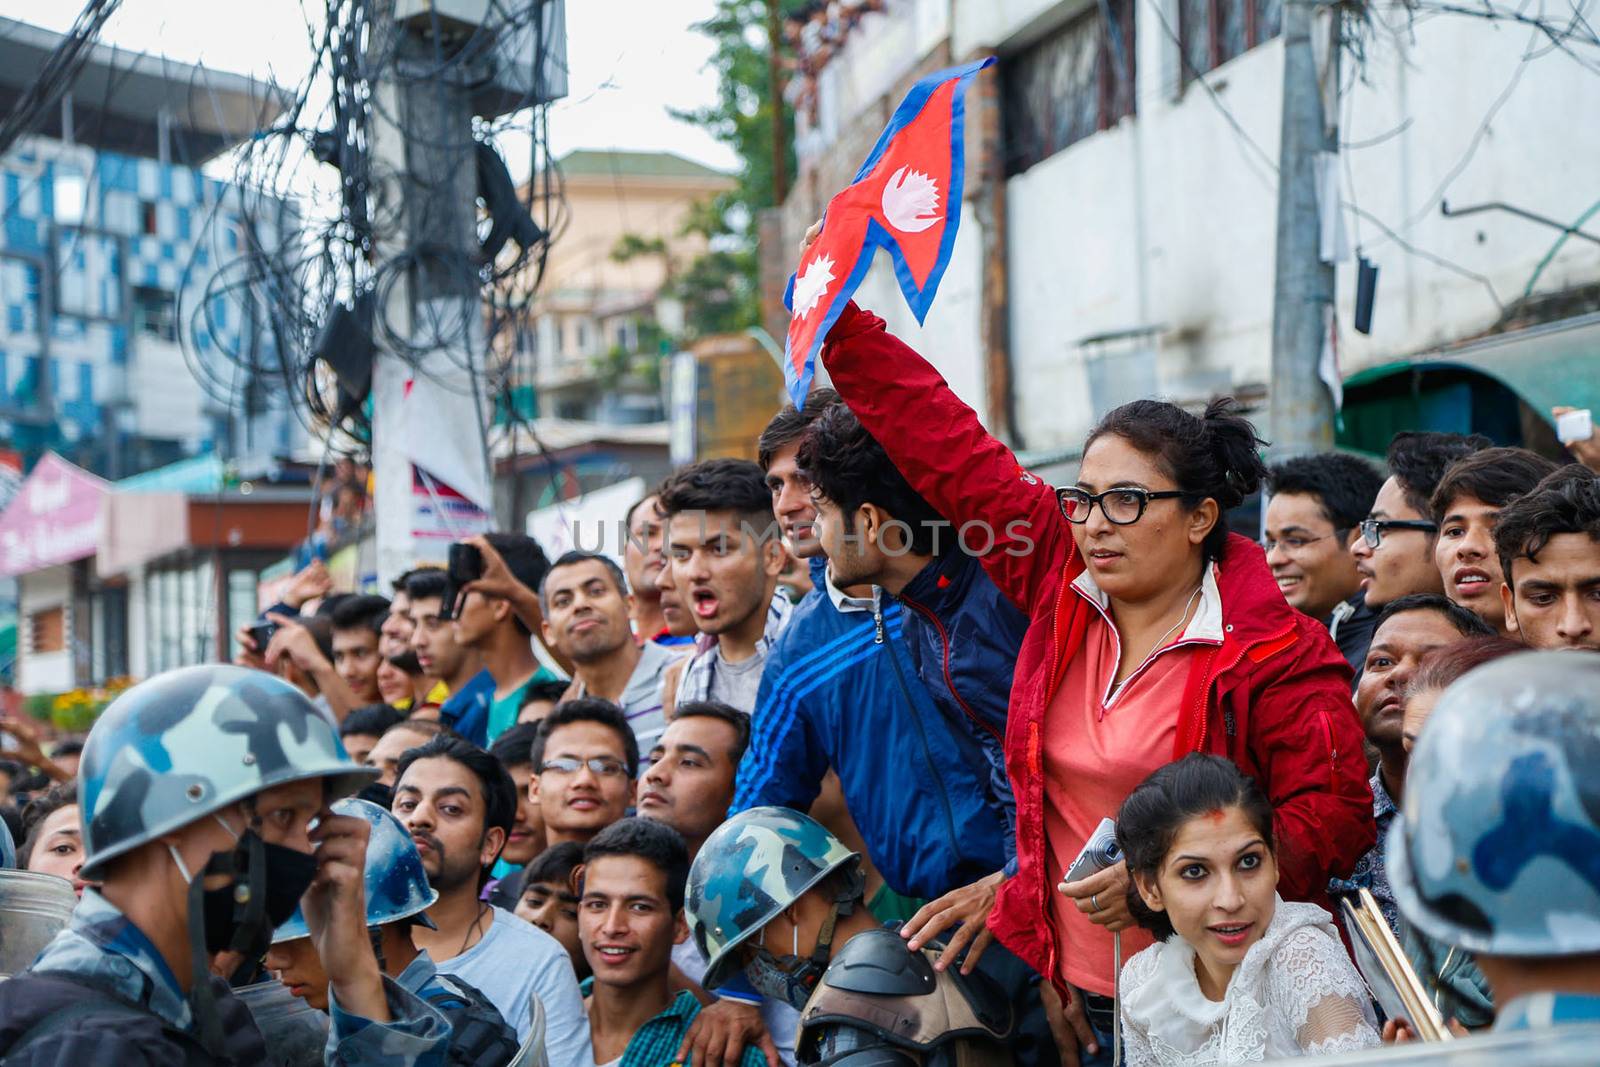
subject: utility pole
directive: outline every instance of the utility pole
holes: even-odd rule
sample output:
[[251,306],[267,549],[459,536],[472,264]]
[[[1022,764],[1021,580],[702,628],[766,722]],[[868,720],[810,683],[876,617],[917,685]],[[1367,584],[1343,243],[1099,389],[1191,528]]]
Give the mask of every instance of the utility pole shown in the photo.
[[380,27],[374,38],[389,37],[393,68],[376,89],[378,105],[371,112],[373,156],[398,177],[404,202],[397,233],[384,242],[381,259],[399,258],[400,276],[375,314],[406,342],[399,352],[380,341],[373,372],[373,446],[378,575],[381,584],[420,562],[443,562],[449,543],[483,532],[492,522],[492,478],[484,443],[485,420],[481,387],[486,345],[477,264],[476,170],[471,82],[482,74],[473,62],[448,62],[465,34],[436,17],[423,16]]
[[[1335,293],[1334,265],[1322,260],[1317,161],[1319,153],[1337,150],[1337,114],[1326,114],[1313,41],[1316,9],[1327,0],[1284,0],[1282,31],[1284,56],[1270,395],[1272,455],[1282,458],[1332,449],[1334,416],[1331,395],[1318,373],[1327,330],[1326,309],[1333,305]],[[1338,86],[1340,15],[1334,8],[1326,74],[1329,85]]]
[[775,206],[781,207],[786,198],[788,190],[788,179],[786,161],[786,147],[787,135],[782,93],[783,85],[780,60],[781,30],[780,5],[783,0],[767,0],[767,16],[769,93],[772,111],[773,155],[772,165]]

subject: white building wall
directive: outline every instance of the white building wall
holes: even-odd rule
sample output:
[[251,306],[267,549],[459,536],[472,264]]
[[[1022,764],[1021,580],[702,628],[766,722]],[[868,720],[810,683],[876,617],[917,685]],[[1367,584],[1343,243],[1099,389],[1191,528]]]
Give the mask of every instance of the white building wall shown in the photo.
[[[1182,398],[1266,383],[1269,368],[1276,199],[1276,162],[1282,51],[1271,41],[1211,73],[1216,102],[1197,83],[1180,92],[1176,45],[1155,15],[1154,0],[1140,0],[1137,17],[1138,114],[1035,165],[1008,183],[1011,348],[1021,433],[1031,448],[1079,443],[1096,415],[1087,385],[1083,339],[1108,332],[1157,327],[1158,390]],[[1381,270],[1372,337],[1352,332],[1354,261],[1339,266],[1340,324],[1344,372],[1480,332],[1501,315],[1495,296],[1463,271],[1486,276],[1503,304],[1515,299],[1558,234],[1501,212],[1444,219],[1433,192],[1463,157],[1486,114],[1520,65],[1530,36],[1519,27],[1438,15],[1416,23],[1414,44],[1381,35],[1368,43],[1368,65],[1345,100],[1343,141],[1357,144],[1401,130],[1375,146],[1348,150],[1343,195],[1415,247],[1459,265],[1457,271],[1405,252],[1374,223],[1346,212],[1348,231]],[[1531,62],[1447,194],[1455,206],[1499,199],[1556,218],[1575,219],[1594,201],[1593,174],[1600,170],[1600,137],[1588,136],[1572,120],[1600,104],[1600,78],[1554,51]],[[1041,20],[1059,19],[1082,6],[1029,0],[959,0],[954,21],[956,55],[987,44],[1011,49],[1039,36]],[[1600,248],[1571,240],[1540,279],[1541,292],[1600,280]],[[1251,147],[1223,116],[1224,107],[1261,151]]]
[[[73,614],[71,564],[45,568],[19,576],[19,653],[17,669],[17,687],[24,695],[64,691],[72,688],[73,641],[74,623]],[[31,620],[34,614],[58,607],[62,608],[65,645],[62,651],[43,653],[32,652]]]

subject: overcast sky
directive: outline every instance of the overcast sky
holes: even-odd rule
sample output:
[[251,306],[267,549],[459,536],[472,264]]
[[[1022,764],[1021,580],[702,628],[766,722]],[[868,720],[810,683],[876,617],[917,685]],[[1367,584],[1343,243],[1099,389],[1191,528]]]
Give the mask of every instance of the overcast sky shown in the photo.
[[[715,76],[706,66],[711,43],[689,27],[712,10],[714,0],[568,0],[566,4],[570,97],[553,107],[549,124],[552,146],[558,155],[577,148],[621,148],[669,150],[710,165],[730,169],[737,164],[732,152],[698,129],[671,119],[667,107],[690,108],[710,103],[715,97]],[[306,27],[308,12],[320,22],[322,4],[292,0],[125,0],[108,23],[102,39],[108,43],[294,85],[304,76],[311,54]],[[73,23],[79,0],[0,0],[0,15],[64,30]],[[505,147],[517,178],[526,171],[526,153]]]

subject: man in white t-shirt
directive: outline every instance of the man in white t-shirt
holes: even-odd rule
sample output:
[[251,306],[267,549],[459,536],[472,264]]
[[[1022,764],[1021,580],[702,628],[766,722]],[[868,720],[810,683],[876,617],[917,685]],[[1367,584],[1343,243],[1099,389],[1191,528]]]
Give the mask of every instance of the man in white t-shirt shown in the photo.
[[438,929],[415,928],[415,942],[431,954],[440,972],[454,975],[480,990],[516,1030],[521,1041],[531,1030],[531,994],[537,994],[546,1012],[546,1046],[550,1067],[592,1067],[589,1028],[569,956],[554,938],[510,913],[478,900],[483,885],[515,818],[515,788],[508,773],[492,756],[461,738],[440,736],[404,754],[397,769],[393,811],[414,838],[431,886],[440,898],[427,913]]

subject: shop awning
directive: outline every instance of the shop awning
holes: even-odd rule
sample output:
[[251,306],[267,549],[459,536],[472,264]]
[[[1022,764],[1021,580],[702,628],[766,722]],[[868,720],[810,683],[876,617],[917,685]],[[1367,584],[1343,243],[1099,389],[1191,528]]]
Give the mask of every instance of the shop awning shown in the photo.
[[16,576],[95,555],[101,536],[103,507],[109,491],[108,483],[49,451],[38,462],[0,518],[0,577]]
[[1520,445],[1556,458],[1563,453],[1555,437],[1551,408],[1560,405],[1600,411],[1600,313],[1500,335],[1464,345],[1434,350],[1358,372],[1346,379],[1343,424],[1337,440],[1341,446],[1381,456],[1394,433],[1403,429],[1483,433],[1503,445]]

